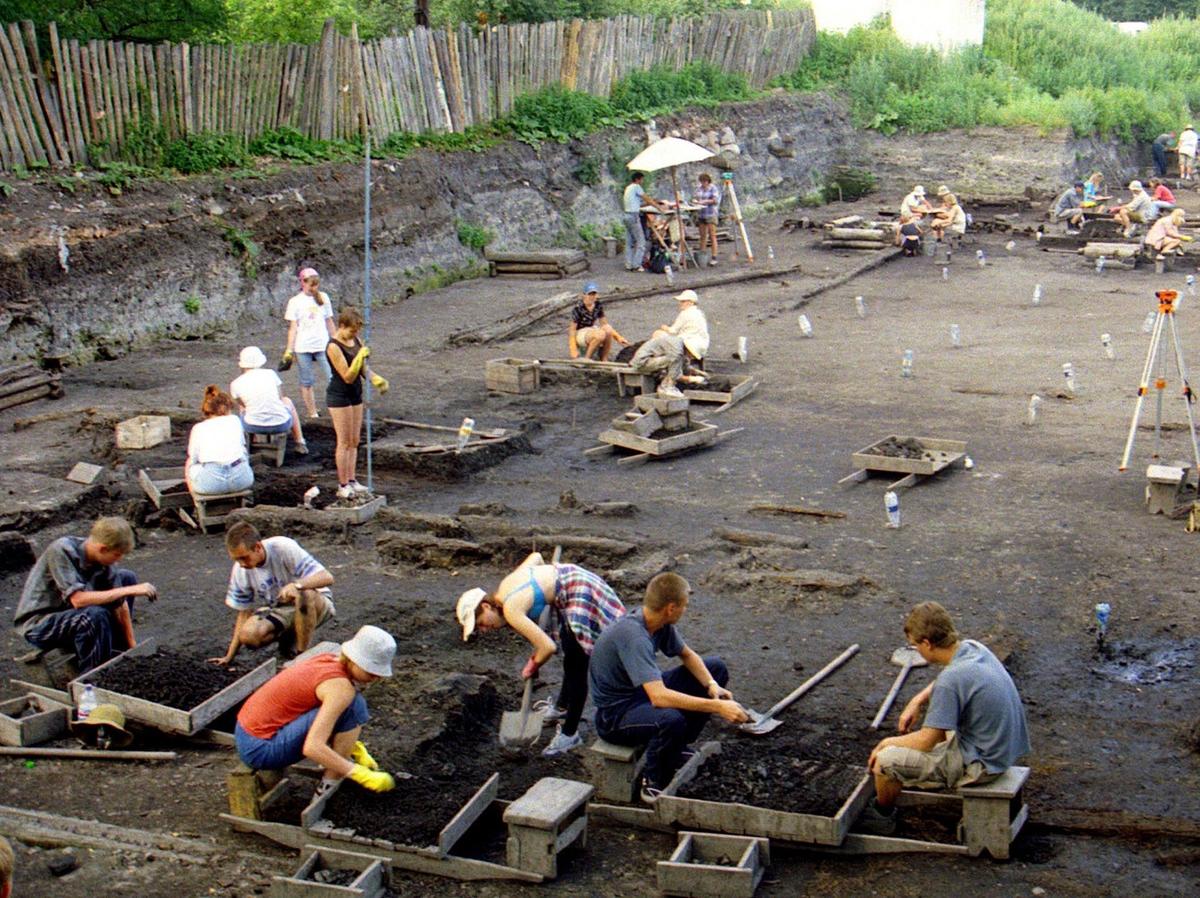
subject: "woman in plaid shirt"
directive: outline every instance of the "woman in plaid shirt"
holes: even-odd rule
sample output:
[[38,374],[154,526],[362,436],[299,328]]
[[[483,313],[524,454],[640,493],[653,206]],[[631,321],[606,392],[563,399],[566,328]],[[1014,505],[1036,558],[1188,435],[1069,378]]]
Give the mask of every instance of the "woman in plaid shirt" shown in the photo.
[[699,175],[699,186],[693,193],[693,203],[701,207],[698,216],[698,225],[700,237],[699,251],[703,252],[707,246],[711,245],[710,266],[717,266],[717,240],[716,229],[718,218],[718,211],[721,197],[718,189],[712,182],[711,176],[706,172]]
[[522,678],[529,679],[558,651],[555,642],[538,624],[545,608],[551,608],[557,616],[564,669],[562,685],[555,705],[546,704],[546,720],[560,720],[557,734],[543,752],[546,757],[562,754],[581,744],[578,726],[588,696],[588,666],[595,641],[607,626],[625,614],[625,607],[613,589],[599,576],[577,565],[547,563],[540,553],[534,552],[501,582],[497,590],[490,595],[480,588],[467,591],[458,599],[456,611],[465,642],[475,630],[488,631],[509,625],[532,644],[534,650],[522,671]]

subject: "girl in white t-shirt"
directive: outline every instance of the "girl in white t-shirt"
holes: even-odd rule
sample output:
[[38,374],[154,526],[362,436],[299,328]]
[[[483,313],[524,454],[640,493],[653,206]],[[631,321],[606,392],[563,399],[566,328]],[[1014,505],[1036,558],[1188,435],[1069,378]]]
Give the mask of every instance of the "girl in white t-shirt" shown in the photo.
[[282,394],[281,380],[276,372],[265,367],[267,357],[258,346],[247,346],[240,352],[239,365],[243,373],[230,384],[230,394],[238,408],[245,432],[263,434],[291,433],[296,454],[305,455],[308,451],[297,412],[292,400]]
[[184,477],[190,490],[194,495],[214,495],[250,489],[253,484],[253,474],[248,457],[244,433],[240,418],[232,412],[232,398],[215,385],[208,385],[201,407],[205,419],[191,427]]
[[314,390],[315,377],[314,366],[320,369],[322,388],[329,382],[331,372],[326,355],[326,347],[335,330],[332,304],[328,296],[319,289],[319,275],[314,268],[303,268],[300,273],[301,291],[289,299],[284,316],[289,323],[286,350],[283,357],[285,366],[289,366],[293,358],[297,362],[301,395],[309,418],[318,418]]

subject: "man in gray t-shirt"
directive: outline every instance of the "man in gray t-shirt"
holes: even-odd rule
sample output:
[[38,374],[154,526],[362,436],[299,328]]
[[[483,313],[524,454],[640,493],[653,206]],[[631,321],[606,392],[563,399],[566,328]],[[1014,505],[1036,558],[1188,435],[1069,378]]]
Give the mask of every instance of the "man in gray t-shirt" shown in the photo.
[[[867,765],[875,776],[876,801],[864,814],[859,827],[875,833],[888,834],[895,829],[894,806],[902,788],[943,789],[987,782],[996,778],[1031,750],[1022,701],[1008,672],[990,650],[975,640],[960,640],[948,612],[936,602],[924,602],[912,609],[903,627],[908,641],[928,662],[946,666],[939,677],[909,702],[899,718],[900,735],[883,739],[872,751]],[[923,725],[914,731],[918,716],[927,705]]]
[[[608,625],[595,643],[589,668],[590,691],[596,708],[595,722],[598,734],[607,741],[626,746],[646,746],[642,798],[649,803],[667,785],[682,762],[689,743],[697,737],[712,713],[734,723],[745,722],[749,717],[725,687],[730,673],[719,657],[700,657],[685,644],[675,627],[686,609],[690,588],[686,580],[675,573],[661,573],[649,582],[642,608]],[[682,665],[663,673],[655,656],[660,652],[666,656],[680,658]]]

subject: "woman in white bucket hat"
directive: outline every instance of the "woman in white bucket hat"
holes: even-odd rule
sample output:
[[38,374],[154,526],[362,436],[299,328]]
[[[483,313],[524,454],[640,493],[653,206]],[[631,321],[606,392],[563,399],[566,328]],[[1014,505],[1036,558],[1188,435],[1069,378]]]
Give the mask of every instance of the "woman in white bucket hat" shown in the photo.
[[248,433],[271,434],[290,432],[294,443],[294,452],[304,456],[308,451],[297,412],[292,400],[283,395],[281,380],[276,372],[264,367],[268,359],[258,346],[247,346],[240,351],[239,364],[242,374],[230,383],[230,394],[238,404],[244,430]]

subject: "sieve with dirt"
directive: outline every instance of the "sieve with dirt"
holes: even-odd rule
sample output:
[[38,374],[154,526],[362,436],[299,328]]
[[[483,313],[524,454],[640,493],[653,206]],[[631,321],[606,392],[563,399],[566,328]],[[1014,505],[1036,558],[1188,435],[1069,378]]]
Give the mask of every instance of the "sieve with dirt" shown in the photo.
[[127,657],[117,663],[97,671],[89,680],[96,688],[141,699],[185,711],[197,707],[241,678],[245,673],[216,666],[201,659],[163,648],[158,648],[151,654]]

